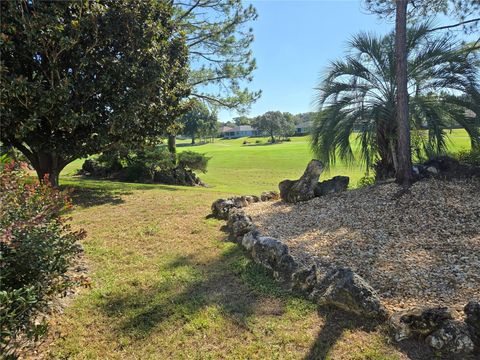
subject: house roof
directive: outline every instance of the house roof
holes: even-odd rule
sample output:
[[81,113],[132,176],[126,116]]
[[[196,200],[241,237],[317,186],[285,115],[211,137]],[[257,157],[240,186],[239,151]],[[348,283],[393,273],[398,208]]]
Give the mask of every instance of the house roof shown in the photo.
[[227,132],[232,131],[233,128],[228,126],[221,126],[220,131],[223,132]]
[[478,115],[475,112],[469,109],[466,109],[464,113],[466,117],[473,118],[474,118]]
[[252,126],[248,125],[242,125],[226,129],[222,129],[222,132],[232,132],[249,131],[255,131],[255,130]]
[[308,128],[312,126],[312,121],[308,121],[306,122],[300,123],[296,125],[296,128]]

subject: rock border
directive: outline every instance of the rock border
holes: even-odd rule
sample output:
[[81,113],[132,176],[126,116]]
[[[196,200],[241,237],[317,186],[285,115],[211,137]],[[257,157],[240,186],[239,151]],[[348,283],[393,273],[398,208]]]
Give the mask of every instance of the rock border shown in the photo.
[[290,290],[300,293],[321,306],[327,305],[334,306],[370,320],[388,324],[395,340],[416,339],[424,341],[435,351],[445,354],[465,355],[480,352],[480,301],[472,300],[464,307],[465,321],[454,320],[450,309],[443,307],[434,308],[418,307],[390,314],[383,305],[375,289],[349,267],[332,267],[325,273],[319,272],[312,259],[311,266],[302,266],[290,253],[288,246],[279,240],[271,237],[263,236],[243,209],[253,202],[279,200],[280,195],[276,191],[263,192],[260,197],[252,195],[248,196],[236,196],[226,199],[217,199],[211,206],[212,216],[221,220],[226,220],[230,240],[242,246],[254,261],[271,271],[274,279],[287,285]]

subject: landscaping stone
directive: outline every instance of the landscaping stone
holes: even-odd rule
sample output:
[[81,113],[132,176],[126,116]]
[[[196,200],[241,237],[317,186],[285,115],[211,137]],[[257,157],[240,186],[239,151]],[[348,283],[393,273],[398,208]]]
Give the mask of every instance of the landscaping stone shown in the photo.
[[480,350],[480,302],[476,300],[472,300],[465,306],[464,311],[466,316],[465,321],[467,325],[472,339]]
[[258,196],[254,195],[249,195],[244,197],[248,204],[250,204],[255,203],[260,201],[260,198]]
[[395,339],[398,341],[414,337],[422,336],[426,336],[440,329],[445,322],[453,319],[451,311],[447,307],[429,308],[423,308],[417,307],[408,310],[396,312],[390,319],[390,323],[394,330]]
[[258,236],[254,242],[251,248],[251,254],[253,258],[256,262],[261,264],[270,269],[275,271],[279,267],[281,260],[283,256],[289,255],[288,247],[284,244],[278,240],[273,238],[269,237]]
[[316,197],[310,201],[294,204],[279,202],[261,202],[250,205],[245,210],[263,235],[277,238],[287,245],[292,255],[301,264],[312,264],[314,258],[320,274],[326,273],[332,267],[349,267],[368,282],[378,293],[383,305],[392,313],[418,306],[435,307],[441,305],[454,309],[463,308],[468,300],[478,298],[480,283],[480,252],[477,245],[480,232],[480,180],[459,180],[447,181],[427,180],[415,182],[407,193],[398,198],[394,196],[402,189],[393,182],[351,190],[326,197]]
[[235,207],[235,205],[233,201],[228,199],[217,199],[217,200],[213,202],[211,208],[212,214],[215,218],[225,220],[227,220],[230,209]]
[[314,195],[318,197],[319,196],[323,196],[332,193],[336,193],[346,191],[348,187],[349,181],[349,177],[345,176],[336,176],[331,179],[320,182],[315,185],[314,190]]
[[235,196],[228,199],[230,200],[234,203],[235,207],[240,208],[248,206],[249,202],[248,200],[247,202],[247,197],[245,196]]
[[212,203],[211,210],[212,210],[212,214],[215,218],[224,220],[228,220],[228,216],[229,212],[232,208],[242,208],[247,206],[252,203],[259,202],[259,197],[252,195],[250,196],[237,196],[231,197],[227,199],[218,199]]
[[269,201],[278,200],[280,197],[279,193],[275,191],[266,191],[262,193],[260,197],[261,201]]
[[426,338],[426,342],[430,347],[443,353],[454,354],[468,354],[473,352],[474,348],[474,344],[466,327],[464,322],[452,321],[448,320],[441,327]]
[[437,177],[447,179],[460,179],[465,178],[480,177],[480,167],[460,163],[459,161],[448,156],[438,156],[427,161],[421,165],[418,166],[420,177]]
[[302,268],[293,274],[292,281],[293,279],[293,290],[301,292],[308,294],[311,294],[314,288],[317,283],[317,269],[316,265],[312,265],[312,267],[308,268]]
[[236,242],[240,242],[244,235],[254,229],[254,226],[252,222],[250,217],[241,209],[234,208],[229,211],[228,218],[227,226],[229,227],[232,237],[234,238]]
[[[228,218],[227,224],[232,237],[248,251],[255,262],[272,271],[274,278],[290,285],[292,289],[303,293],[320,305],[332,305],[366,318],[382,321],[386,320],[388,313],[375,290],[359,275],[349,268],[341,267],[325,268],[317,263],[308,268],[304,265],[310,263],[312,259],[300,258],[300,264],[291,254],[287,244],[273,237],[262,236],[249,216],[243,208],[260,200],[254,196],[237,196],[225,200],[221,198],[212,204],[212,213]],[[408,310],[395,312],[390,318],[390,324],[393,328],[395,339],[399,341],[409,338],[421,338],[439,354],[453,354],[460,355],[472,353],[478,343],[480,324],[480,302],[472,300],[465,306],[466,322],[454,319],[449,308],[445,307],[431,308],[413,308]],[[348,178],[337,177],[322,183],[318,183],[317,194],[325,194],[343,191],[348,185]],[[288,183],[288,192],[301,180],[306,180],[298,189],[305,189],[310,177],[304,174],[316,172],[308,167],[301,179]],[[291,200],[299,201],[302,196],[291,193],[286,195],[281,182],[280,187],[282,198],[292,196]],[[271,192],[262,194],[262,201],[268,200],[276,194]],[[318,265],[322,271],[328,271],[324,276],[317,268]],[[327,183],[324,188],[319,190],[320,185]],[[310,162],[309,167],[317,167]]]
[[287,283],[291,283],[294,274],[299,267],[298,263],[295,260],[288,252],[280,258],[273,272],[274,278],[278,280],[281,280]]
[[387,313],[375,291],[365,280],[348,268],[334,268],[328,272],[324,278],[315,286],[311,296],[316,300],[319,305],[332,305],[353,313],[371,318],[385,319]]
[[205,186],[205,185],[196,174],[192,171],[179,166],[173,169],[156,171],[155,171],[153,179],[154,183],[158,183],[170,185],[193,186]]
[[316,160],[311,160],[301,178],[297,180],[285,180],[279,183],[280,196],[283,201],[290,203],[297,203],[295,202],[310,200],[315,196],[314,189],[318,182],[321,173],[324,167],[320,161]]
[[254,245],[260,235],[257,230],[252,230],[244,235],[241,243],[244,248],[249,252],[250,252]]

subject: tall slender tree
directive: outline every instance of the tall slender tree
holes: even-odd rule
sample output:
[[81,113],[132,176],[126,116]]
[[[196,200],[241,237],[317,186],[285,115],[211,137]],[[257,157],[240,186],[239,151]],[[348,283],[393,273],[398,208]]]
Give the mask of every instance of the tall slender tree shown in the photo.
[[[410,149],[410,130],[408,126],[408,102],[405,94],[407,86],[408,80],[406,76],[406,54],[401,52],[406,52],[406,39],[405,32],[407,21],[413,21],[416,19],[433,15],[440,12],[446,14],[450,9],[452,14],[460,20],[456,23],[438,27],[429,31],[436,31],[455,28],[461,26],[467,32],[471,32],[479,26],[480,20],[479,14],[480,4],[479,0],[369,0],[365,0],[366,7],[371,11],[383,17],[388,17],[395,13],[396,45],[397,77],[397,84],[398,88],[397,101],[399,101],[399,111],[397,115],[399,141],[398,142],[398,156],[399,162],[396,177],[397,182],[406,186],[412,183],[412,169]],[[476,49],[480,41],[480,37],[472,46],[471,49]],[[408,12],[408,4],[411,4],[411,8]]]
[[397,166],[395,175],[397,183],[408,186],[412,183],[413,178],[411,154],[410,132],[408,103],[407,76],[407,29],[406,25],[408,0],[397,0],[395,23],[395,47],[396,69],[396,88],[397,86],[396,99],[397,103],[396,110],[397,132],[397,152],[396,156]]
[[[256,20],[258,14],[252,5],[247,5],[241,0],[170,0],[171,4],[175,7],[177,28],[181,34],[185,34],[189,55],[190,70],[189,79],[189,84],[192,88],[191,98],[195,98],[208,104],[210,108],[224,108],[233,109],[242,112],[260,97],[262,91],[251,91],[247,86],[253,79],[252,74],[256,67],[256,63],[251,50],[251,45],[254,38],[250,23]],[[168,137],[170,151],[175,152],[175,127]]]

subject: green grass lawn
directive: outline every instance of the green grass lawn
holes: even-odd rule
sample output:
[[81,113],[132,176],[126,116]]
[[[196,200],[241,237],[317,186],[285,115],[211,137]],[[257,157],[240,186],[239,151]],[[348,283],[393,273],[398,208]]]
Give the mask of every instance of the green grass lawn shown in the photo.
[[[192,147],[180,146],[178,151],[193,150],[212,156],[208,173],[202,176],[209,188],[167,186],[155,184],[136,184],[89,180],[70,176],[82,165],[81,159],[69,165],[62,174],[61,184],[72,188],[75,207],[72,215],[74,228],[84,228],[88,235],[82,242],[85,251],[83,259],[88,266],[93,287],[80,291],[63,314],[54,316],[48,341],[40,349],[47,358],[60,359],[343,359],[425,359],[429,356],[424,348],[407,344],[391,344],[382,328],[373,326],[347,314],[331,309],[319,309],[312,303],[289,293],[278,284],[261,268],[252,263],[238,246],[227,241],[222,228],[224,222],[206,218],[213,200],[234,193],[257,194],[264,190],[276,189],[279,181],[300,176],[311,157],[307,137],[301,137],[278,145],[242,146],[243,139],[219,140],[214,143]],[[350,168],[340,164],[322,179],[339,174],[350,175],[353,186],[363,173],[358,167]],[[454,150],[468,147],[468,139],[460,132],[453,132]]]
[[50,340],[41,349],[47,358],[62,359],[344,359],[402,359],[406,350],[389,344],[381,328],[370,327],[354,317],[332,309],[319,309],[311,302],[290,294],[270,278],[266,271],[249,260],[240,247],[227,241],[222,228],[224,222],[206,218],[211,202],[224,194],[214,189],[190,188],[70,179],[63,179],[63,184],[72,188],[74,201],[73,226],[87,229],[88,237],[82,241],[92,283],[91,289],[83,289],[61,315],[54,316]]
[[[278,144],[268,145],[265,138],[244,138],[229,140],[215,140],[215,142],[202,145],[189,146],[190,140],[178,141],[178,152],[187,150],[204,153],[211,158],[207,174],[199,174],[202,180],[219,192],[240,194],[257,193],[267,190],[277,189],[279,181],[287,178],[295,179],[301,176],[307,164],[313,157],[309,145],[309,136],[293,137],[290,142],[285,142]],[[340,161],[330,170],[323,173],[320,179],[325,179],[338,175],[345,175],[350,177],[350,187],[356,187],[359,179],[364,176],[365,170],[358,162],[348,166]],[[448,139],[449,151],[454,152],[470,148],[470,140],[464,130],[454,130]],[[67,175],[74,174],[81,166],[84,160],[77,160],[66,167],[62,174]],[[251,145],[242,145],[245,140],[249,141]],[[255,140],[261,140],[261,144],[255,144]]]

